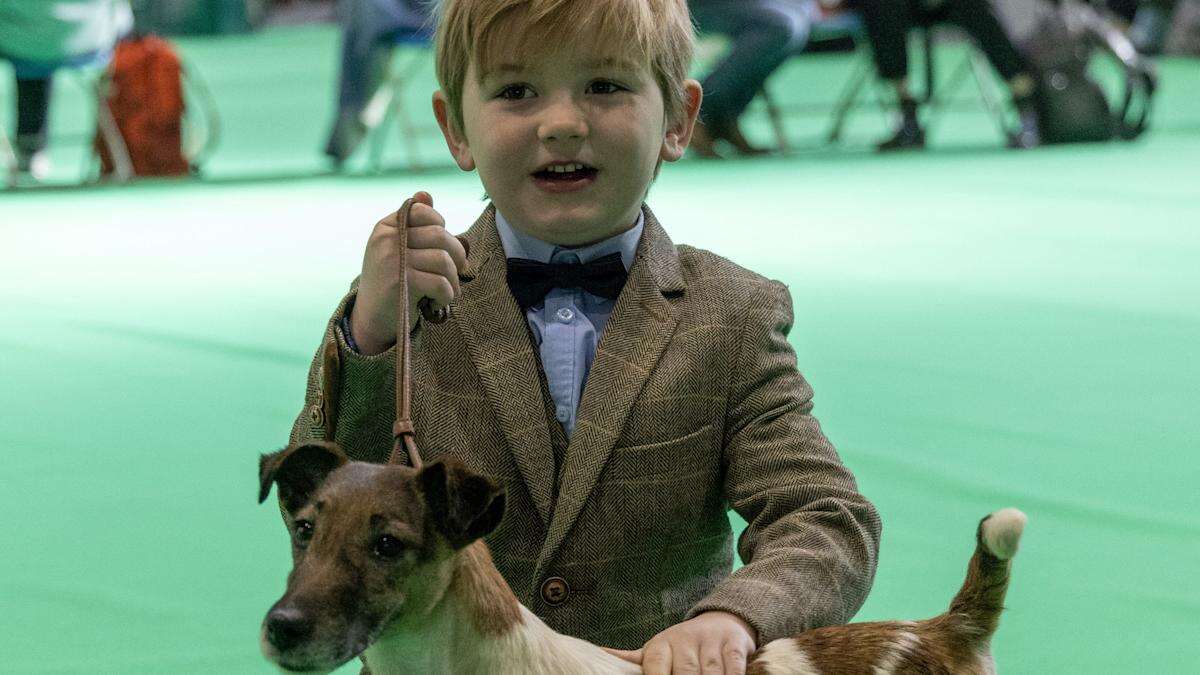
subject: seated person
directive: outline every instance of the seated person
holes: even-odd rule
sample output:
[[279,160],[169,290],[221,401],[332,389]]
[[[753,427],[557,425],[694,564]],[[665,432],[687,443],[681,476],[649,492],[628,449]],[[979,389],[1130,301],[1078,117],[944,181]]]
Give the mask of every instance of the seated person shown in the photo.
[[945,22],[957,25],[973,38],[993,66],[1008,84],[1020,121],[1019,130],[1010,138],[1010,146],[1018,148],[1034,147],[1040,143],[1037,115],[1034,102],[1036,81],[1026,61],[1016,49],[987,0],[853,0],[851,7],[857,9],[862,15],[879,77],[889,83],[896,93],[901,114],[900,121],[893,136],[876,146],[881,151],[924,147],[925,137],[917,115],[917,104],[908,87],[907,36],[911,28]]
[[719,157],[716,147],[718,141],[725,141],[737,153],[747,155],[761,154],[766,151],[751,146],[739,130],[738,119],[768,78],[789,56],[802,48],[807,40],[811,23],[810,13],[805,6],[816,3],[785,0],[689,0],[689,7],[700,31],[729,35],[732,43],[729,53],[716,65],[703,82],[704,100],[691,145],[694,152],[701,157]]
[[360,117],[375,92],[383,80],[396,35],[401,33],[432,34],[428,0],[349,0],[339,4],[338,11],[343,33],[336,118],[324,151],[333,162],[339,165],[348,159],[365,136],[367,130]]
[[54,71],[60,68],[108,62],[117,39],[132,29],[133,17],[127,0],[78,0],[66,2],[4,0],[0,6],[0,60],[13,64],[16,76],[17,127],[14,148],[18,172],[42,179],[49,172],[49,159],[45,152],[48,141],[48,114]]

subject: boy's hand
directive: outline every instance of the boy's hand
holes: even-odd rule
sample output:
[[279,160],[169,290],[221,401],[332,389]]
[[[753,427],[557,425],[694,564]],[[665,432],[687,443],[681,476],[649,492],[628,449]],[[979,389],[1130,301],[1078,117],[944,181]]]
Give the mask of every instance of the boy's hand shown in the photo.
[[627,651],[605,648],[608,652],[628,661],[642,665],[645,675],[745,675],[747,657],[757,648],[755,630],[737,615],[719,611],[709,611],[664,630],[646,643],[642,649]]
[[[395,344],[399,288],[397,213],[392,213],[377,223],[366,246],[357,297],[350,317],[351,331],[360,351],[367,355],[382,353]],[[430,297],[435,307],[449,305],[460,291],[458,273],[466,264],[466,253],[461,242],[445,229],[445,221],[432,207],[432,198],[427,192],[418,192],[409,217],[406,259],[410,331],[415,324],[418,314],[417,303],[423,297]]]

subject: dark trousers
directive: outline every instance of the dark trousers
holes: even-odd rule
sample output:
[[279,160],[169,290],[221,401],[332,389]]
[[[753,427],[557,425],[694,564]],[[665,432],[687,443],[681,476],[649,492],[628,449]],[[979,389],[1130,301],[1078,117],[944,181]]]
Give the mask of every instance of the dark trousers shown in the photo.
[[52,76],[48,75],[44,78],[32,79],[17,79],[17,133],[16,143],[18,152],[26,156],[43,149],[47,145],[48,135],[48,115],[52,85]]
[[342,26],[342,37],[336,118],[326,149],[327,154],[343,157],[352,151],[344,139],[357,116],[362,112],[383,80],[390,55],[398,38],[402,36],[409,37],[416,41],[431,40],[432,25],[428,19],[429,0],[342,0],[339,4],[339,19]]
[[810,28],[809,18],[792,2],[773,0],[690,0],[689,5],[693,17],[700,31],[728,35],[732,41],[731,50],[703,81],[704,98],[699,117],[706,125],[717,128],[734,123],[761,88],[766,79],[788,56],[801,48],[807,40]]
[[937,6],[929,8],[919,0],[855,0],[856,6],[861,13],[872,48],[877,72],[882,79],[895,81],[905,78],[908,70],[907,35],[912,28],[943,22],[959,26],[974,40],[996,70],[1006,81],[1030,71],[1024,59],[1017,51],[987,0],[944,0]]

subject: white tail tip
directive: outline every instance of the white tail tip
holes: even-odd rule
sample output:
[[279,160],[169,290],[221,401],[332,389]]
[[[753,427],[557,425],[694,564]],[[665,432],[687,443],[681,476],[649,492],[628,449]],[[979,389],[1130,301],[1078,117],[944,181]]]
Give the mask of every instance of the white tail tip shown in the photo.
[[1006,508],[995,512],[986,519],[982,526],[982,541],[989,553],[1002,560],[1009,560],[1016,554],[1020,538],[1027,521],[1026,514],[1015,508]]

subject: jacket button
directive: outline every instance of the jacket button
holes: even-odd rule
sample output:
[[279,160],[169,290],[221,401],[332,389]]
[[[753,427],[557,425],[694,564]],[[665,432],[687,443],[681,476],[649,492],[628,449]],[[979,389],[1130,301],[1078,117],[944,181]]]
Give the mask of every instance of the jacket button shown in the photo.
[[570,594],[570,588],[566,581],[560,577],[550,577],[545,580],[541,587],[541,595],[543,600],[548,604],[552,606],[556,606],[561,604],[567,600]]
[[310,410],[310,418],[313,424],[320,426],[324,426],[325,420],[324,410],[318,405],[313,405]]

